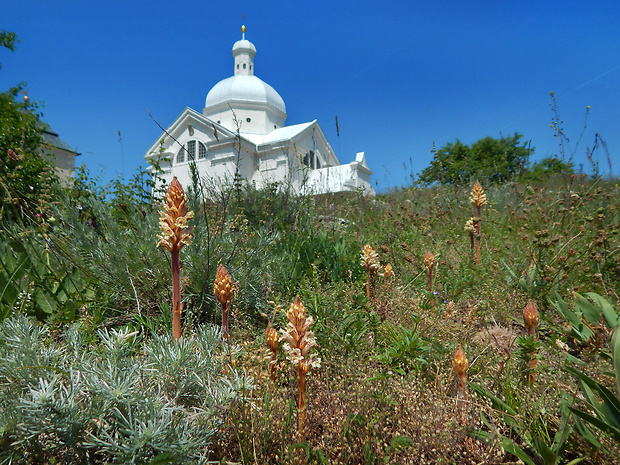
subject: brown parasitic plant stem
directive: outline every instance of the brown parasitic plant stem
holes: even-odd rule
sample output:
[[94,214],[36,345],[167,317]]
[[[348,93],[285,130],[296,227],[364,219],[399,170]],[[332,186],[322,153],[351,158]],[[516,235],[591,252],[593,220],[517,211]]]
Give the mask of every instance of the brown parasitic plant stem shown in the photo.
[[434,279],[434,271],[436,264],[436,260],[433,254],[429,251],[427,251],[424,257],[424,265],[427,272],[429,283],[429,287],[431,307],[434,309],[433,289]]
[[187,210],[187,198],[180,183],[176,177],[174,177],[168,189],[163,211],[161,212],[159,224],[162,232],[158,237],[158,247],[164,247],[171,252],[172,272],[173,302],[172,318],[173,328],[173,338],[177,339],[182,336],[181,321],[182,308],[180,294],[180,266],[179,253],[182,248],[189,243],[192,236],[192,228],[188,226],[188,222],[193,216],[193,212]]
[[475,263],[479,265],[481,253],[481,221],[482,207],[487,203],[487,199],[483,189],[478,181],[476,181],[471,191],[470,197],[470,201],[476,208],[476,236],[477,242]]
[[298,296],[291,306],[287,313],[287,317],[289,321],[286,330],[281,330],[282,338],[286,341],[284,347],[288,355],[288,358],[297,369],[298,381],[298,388],[299,392],[297,405],[298,411],[298,427],[300,443],[305,441],[306,405],[305,394],[305,378],[312,368],[320,368],[320,359],[311,351],[317,344],[313,332],[309,329],[313,322],[312,316],[306,317],[305,308]]
[[173,313],[172,317],[173,335],[174,339],[181,337],[181,314],[182,310],[180,300],[180,276],[179,253],[179,249],[174,249],[171,251],[172,271],[173,297]]
[[371,280],[373,275],[379,272],[380,264],[378,258],[378,253],[369,245],[371,244],[366,244],[363,248],[361,255],[361,263],[365,268],[367,273],[366,288],[367,298],[370,299],[371,297]]
[[[535,304],[532,300],[529,300],[523,312],[523,317],[528,336],[533,336],[533,340],[537,340],[536,328],[537,328],[540,320],[540,316]],[[537,364],[537,354],[535,349],[530,355],[528,380],[531,385],[535,380],[535,371]]]
[[219,263],[214,284],[214,294],[222,309],[222,334],[224,340],[228,340],[228,315],[232,298],[233,286],[233,282],[231,276],[223,265]]

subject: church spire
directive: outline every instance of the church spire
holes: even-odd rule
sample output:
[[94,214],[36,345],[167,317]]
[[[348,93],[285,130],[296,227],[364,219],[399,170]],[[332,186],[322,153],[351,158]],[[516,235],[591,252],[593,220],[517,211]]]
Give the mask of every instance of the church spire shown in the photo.
[[253,60],[256,54],[256,48],[251,42],[245,39],[245,33],[246,29],[244,24],[241,28],[242,35],[242,39],[238,41],[234,44],[232,52],[234,59],[234,76],[243,75],[250,76],[254,75],[254,71]]

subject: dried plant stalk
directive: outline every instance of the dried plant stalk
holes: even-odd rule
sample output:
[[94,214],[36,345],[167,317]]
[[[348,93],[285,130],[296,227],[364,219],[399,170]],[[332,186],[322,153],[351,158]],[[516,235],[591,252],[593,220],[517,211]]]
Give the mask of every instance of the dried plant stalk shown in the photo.
[[181,326],[181,322],[182,306],[180,302],[180,271],[179,252],[183,246],[188,245],[193,234],[192,228],[188,226],[188,221],[193,218],[193,212],[187,210],[187,198],[179,181],[175,176],[169,186],[163,211],[160,216],[160,227],[162,232],[158,237],[158,247],[165,247],[171,252],[173,295],[173,338],[178,339],[182,335]]
[[305,427],[306,410],[305,391],[305,378],[311,369],[320,367],[320,358],[310,351],[317,345],[313,332],[309,329],[313,322],[312,316],[306,317],[305,308],[298,295],[296,299],[291,305],[287,313],[288,322],[286,330],[281,330],[282,338],[286,341],[284,347],[287,353],[287,357],[297,369],[299,395],[297,404],[298,412],[298,427],[300,442],[305,441],[305,435],[304,431]]
[[367,294],[367,298],[370,299],[371,295],[371,282],[372,276],[379,272],[380,264],[378,258],[378,253],[367,243],[363,248],[361,255],[361,263],[365,268],[367,273],[366,290]]
[[485,193],[479,182],[480,181],[476,181],[471,191],[470,197],[470,201],[476,208],[476,235],[477,241],[476,260],[476,264],[479,264],[480,260],[481,250],[481,216],[482,208],[487,202],[487,198]]
[[214,294],[222,309],[222,332],[224,340],[228,340],[228,315],[231,303],[234,284],[230,275],[224,266],[220,263],[217,270],[214,285]]

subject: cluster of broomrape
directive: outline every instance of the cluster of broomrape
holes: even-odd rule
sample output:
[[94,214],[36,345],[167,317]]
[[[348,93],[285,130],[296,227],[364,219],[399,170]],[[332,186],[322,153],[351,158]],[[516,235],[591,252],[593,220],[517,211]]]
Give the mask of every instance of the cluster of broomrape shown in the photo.
[[[300,440],[304,442],[306,415],[306,377],[312,370],[320,367],[321,360],[313,350],[317,345],[316,339],[310,328],[313,323],[313,317],[306,315],[305,307],[298,296],[291,304],[286,314],[288,320],[286,328],[280,330],[280,335],[272,325],[273,319],[269,324],[265,333],[265,338],[269,353],[270,376],[272,381],[276,381],[276,365],[280,342],[284,342],[283,348],[288,359],[295,368],[298,385],[297,407],[298,411],[298,429]],[[187,198],[179,181],[174,177],[169,187],[160,220],[161,233],[159,237],[158,247],[164,247],[171,252],[172,261],[173,309],[173,338],[178,339],[182,334],[181,325],[182,307],[180,295],[180,273],[179,251],[190,242],[194,232],[187,222],[193,218],[193,212],[189,211],[187,205]],[[470,235],[470,243],[475,263],[480,263],[481,235],[481,209],[487,202],[486,195],[477,180],[471,191],[470,201],[476,209],[476,216],[469,219],[464,228]],[[229,273],[223,265],[219,263],[214,284],[214,294],[222,309],[222,335],[224,340],[228,340],[228,316],[235,286]],[[451,363],[458,378],[458,404],[461,411],[463,422],[465,417],[463,405],[468,400],[467,387],[467,373],[470,365],[462,345],[458,344]],[[361,251],[361,264],[366,270],[366,297],[371,298],[372,283],[381,270],[378,253],[367,243]],[[539,323],[539,314],[534,303],[530,300],[522,313],[527,335],[536,338],[536,329]],[[437,258],[429,251],[424,256],[423,264],[428,277],[429,289],[432,297]],[[536,353],[533,351],[529,356],[529,382],[534,383],[534,374],[537,363]],[[382,275],[387,282],[394,274],[390,263],[384,267]]]
[[[320,367],[320,359],[313,350],[317,345],[316,339],[310,328],[313,323],[312,317],[306,315],[305,307],[298,296],[291,304],[287,314],[288,323],[286,328],[281,330],[281,337],[270,322],[266,332],[266,341],[271,354],[270,367],[272,381],[276,379],[276,363],[280,340],[284,341],[284,348],[288,359],[296,369],[298,382],[298,426],[299,434],[303,441],[306,410],[306,398],[305,379],[310,371]],[[181,323],[182,309],[180,290],[180,266],[179,253],[182,248],[190,243],[193,233],[188,221],[193,218],[193,212],[189,211],[187,205],[188,200],[178,179],[174,177],[168,189],[165,203],[160,218],[161,233],[158,237],[158,247],[164,247],[171,253],[172,261],[173,313],[173,338],[178,340],[182,335]],[[222,338],[228,341],[228,316],[235,287],[231,276],[223,265],[219,263],[214,283],[214,295],[221,308],[222,314]],[[378,271],[379,267],[373,264],[369,264],[370,269]],[[386,275],[392,272],[389,264],[385,271]]]

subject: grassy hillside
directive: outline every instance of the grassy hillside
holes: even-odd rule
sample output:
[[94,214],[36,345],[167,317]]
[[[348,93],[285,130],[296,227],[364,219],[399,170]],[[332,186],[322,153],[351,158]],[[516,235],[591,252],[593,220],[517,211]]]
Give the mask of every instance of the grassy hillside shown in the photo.
[[[185,188],[194,236],[180,251],[180,284],[183,336],[172,339],[171,253],[157,246],[162,201],[152,200],[141,178],[101,188],[82,175],[73,190],[58,192],[42,212],[21,224],[3,224],[0,236],[0,459],[7,463],[365,463],[571,463],[620,463],[620,337],[614,337],[618,323],[617,293],[620,285],[620,188],[615,180],[597,180],[576,176],[551,178],[540,184],[483,187],[486,201],[478,213],[471,199],[471,187],[402,188],[374,198],[351,194],[298,198],[277,185],[261,191],[248,186],[214,188],[198,181]],[[213,294],[217,265],[222,264],[232,277],[228,340],[221,336],[222,307]]]

